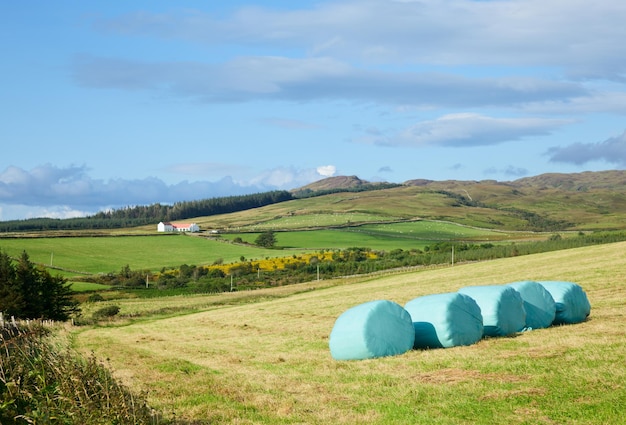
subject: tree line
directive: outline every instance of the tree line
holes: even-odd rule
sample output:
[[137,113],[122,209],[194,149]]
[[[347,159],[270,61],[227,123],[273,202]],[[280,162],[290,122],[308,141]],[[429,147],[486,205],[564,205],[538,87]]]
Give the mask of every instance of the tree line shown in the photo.
[[127,207],[100,212],[87,217],[64,219],[40,218],[0,222],[0,232],[12,232],[62,230],[92,230],[133,227],[157,223],[161,221],[175,221],[196,217],[230,213],[269,205],[294,199],[291,193],[287,191],[270,191],[254,194],[212,198],[190,201],[183,201],[168,205],[157,203],[150,205]]

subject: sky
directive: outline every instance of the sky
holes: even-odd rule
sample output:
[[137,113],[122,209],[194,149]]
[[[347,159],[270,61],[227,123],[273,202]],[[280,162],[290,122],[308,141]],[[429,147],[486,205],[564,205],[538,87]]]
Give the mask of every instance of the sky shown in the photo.
[[509,181],[541,174],[626,169],[626,1],[617,0],[503,0],[176,1],[0,0],[0,220],[78,217],[113,208],[200,199],[296,188],[330,176],[355,175],[365,180],[399,183],[412,179]]

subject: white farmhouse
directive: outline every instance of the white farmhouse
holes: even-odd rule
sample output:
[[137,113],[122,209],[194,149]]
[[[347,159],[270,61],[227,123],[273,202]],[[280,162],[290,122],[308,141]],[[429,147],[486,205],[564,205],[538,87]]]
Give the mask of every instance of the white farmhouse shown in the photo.
[[196,223],[178,223],[160,222],[157,226],[157,231],[160,232],[199,232],[200,228]]

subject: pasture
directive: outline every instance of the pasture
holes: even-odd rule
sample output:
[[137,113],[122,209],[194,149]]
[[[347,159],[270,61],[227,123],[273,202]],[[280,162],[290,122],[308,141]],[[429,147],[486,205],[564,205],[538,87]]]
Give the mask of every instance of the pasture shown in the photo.
[[[448,222],[442,222],[421,220],[419,221],[370,224],[332,229],[301,231],[276,232],[277,246],[285,248],[322,249],[343,249],[356,246],[371,248],[375,250],[412,249],[422,249],[426,246],[445,241],[473,242],[478,243],[518,239],[546,238],[546,235],[527,232],[508,232],[470,227]],[[249,243],[253,243],[259,233],[227,233],[222,236],[231,240],[238,237]]]
[[[247,292],[151,300],[115,300],[125,318],[102,327],[73,328],[75,348],[107,358],[116,375],[134,389],[146,392],[150,403],[168,417],[195,423],[278,424],[390,424],[621,424],[626,413],[626,261],[624,242],[376,277],[315,282]],[[472,346],[430,350],[413,350],[400,356],[358,361],[334,361],[330,356],[327,340],[337,317],[351,306],[377,299],[389,299],[402,305],[417,296],[458,290],[462,286],[506,283],[524,279],[543,280],[569,280],[580,284],[586,291],[592,306],[591,315],[585,323],[524,332],[508,338],[488,338]]]
[[32,262],[60,268],[51,272],[70,277],[80,273],[90,274],[116,272],[126,265],[135,270],[159,271],[164,267],[177,267],[183,264],[194,265],[208,265],[220,260],[226,263],[239,261],[242,256],[248,259],[259,259],[267,257],[280,257],[322,249],[343,249],[356,246],[382,250],[422,248],[427,245],[444,240],[485,241],[538,236],[527,233],[501,232],[484,229],[477,229],[445,222],[418,221],[402,223],[375,224],[332,230],[293,231],[277,233],[277,247],[290,250],[260,248],[253,246],[228,243],[237,236],[252,245],[259,233],[235,233],[223,235],[222,240],[189,235],[165,235],[74,237],[0,238],[0,249],[12,256],[17,257],[24,251],[28,253]]
[[280,251],[239,245],[188,235],[155,235],[150,236],[86,237],[58,238],[39,238],[5,239],[0,240],[0,249],[12,256],[18,257],[23,251],[27,252],[33,262],[85,273],[101,273],[118,272],[124,265],[129,265],[131,269],[157,271],[165,267],[177,267],[182,264],[207,265],[221,259],[225,262],[239,261],[240,257],[252,258],[275,257],[280,255]]

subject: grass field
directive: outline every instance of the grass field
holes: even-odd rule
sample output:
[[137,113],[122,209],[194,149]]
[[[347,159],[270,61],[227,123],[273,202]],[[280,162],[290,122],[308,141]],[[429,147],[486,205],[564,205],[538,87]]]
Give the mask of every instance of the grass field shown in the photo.
[[88,273],[101,273],[116,272],[128,264],[133,270],[144,269],[156,271],[164,267],[177,267],[182,264],[195,265],[210,264],[219,259],[228,262],[239,261],[239,257],[254,258],[275,257],[281,255],[280,251],[243,246],[187,235],[156,236],[55,238],[0,239],[0,249],[13,256],[19,256],[24,250],[29,254],[31,261],[48,265],[52,263],[56,267]]
[[[116,375],[137,390],[146,390],[151,404],[169,416],[195,423],[276,424],[621,424],[626,411],[626,271],[625,242],[371,278],[314,282],[251,292],[150,300],[117,300],[122,315],[136,316],[95,328],[73,328],[76,348],[108,359]],[[361,361],[334,361],[330,356],[327,340],[337,317],[351,306],[377,299],[388,299],[403,304],[416,296],[457,290],[462,286],[505,283],[523,279],[575,281],[585,288],[592,306],[591,317],[584,323],[526,332],[509,338],[490,338],[471,346],[433,350],[413,350],[400,356]]]
[[80,292],[84,292],[99,291],[110,289],[111,286],[94,283],[88,282],[72,282],[71,287],[72,291],[80,293]]
[[[156,272],[164,267],[177,267],[182,264],[195,265],[208,265],[221,258],[226,263],[238,261],[242,255],[248,259],[289,256],[295,253],[323,249],[343,249],[356,246],[382,250],[422,248],[427,245],[444,240],[484,241],[528,237],[533,235],[500,232],[457,225],[452,223],[424,221],[401,223],[375,224],[332,230],[294,231],[277,233],[277,248],[291,248],[287,251],[265,249],[249,246],[232,244],[228,242],[187,235],[118,236],[84,237],[53,237],[0,239],[0,249],[15,257],[26,251],[33,262],[57,267],[64,270],[52,270],[53,275],[59,273],[69,277],[77,274],[71,271],[87,273],[103,273],[116,272],[128,264],[133,270],[146,269]],[[259,233],[237,233],[223,235],[224,240],[239,237],[252,244]]]
[[[425,221],[413,221],[409,222],[370,224],[360,226],[332,229],[300,231],[276,232],[277,245],[284,248],[335,249],[343,249],[356,246],[371,248],[377,250],[392,250],[398,248],[408,250],[416,248],[422,250],[425,246],[444,241],[483,242],[493,242],[516,239],[527,239],[548,236],[530,233],[502,232],[486,229],[480,229],[447,222]],[[222,236],[230,240],[239,237],[246,242],[253,243],[259,233],[230,233]]]

